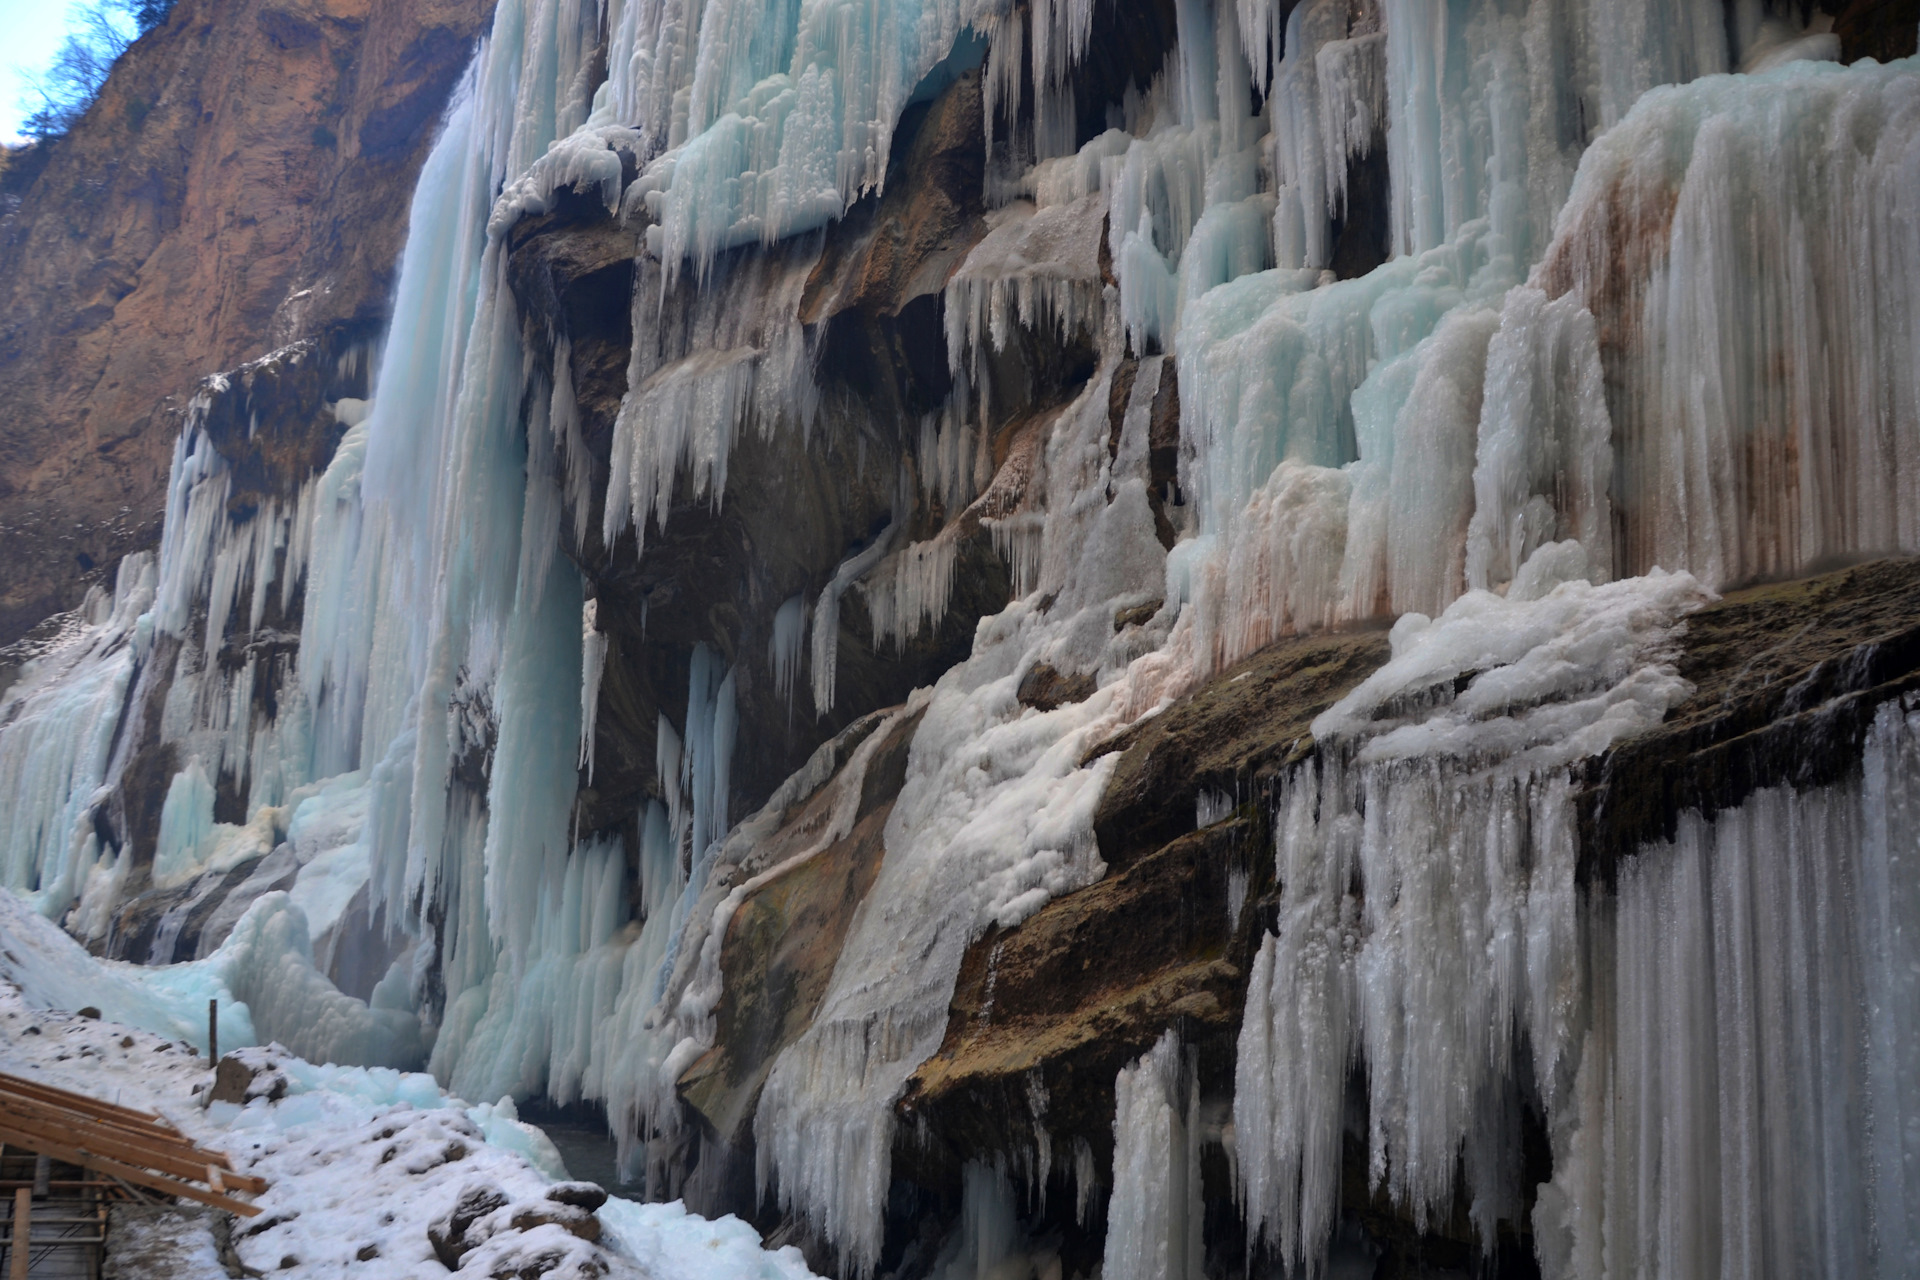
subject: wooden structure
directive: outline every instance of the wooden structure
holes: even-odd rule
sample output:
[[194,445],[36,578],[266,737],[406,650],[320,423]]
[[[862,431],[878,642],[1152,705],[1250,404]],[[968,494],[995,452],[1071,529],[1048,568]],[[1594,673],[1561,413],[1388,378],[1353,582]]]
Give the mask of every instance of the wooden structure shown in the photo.
[[98,1276],[109,1203],[115,1200],[151,1201],[157,1196],[190,1200],[250,1218],[261,1211],[234,1194],[264,1192],[266,1181],[234,1170],[226,1154],[199,1147],[162,1118],[0,1072],[0,1225],[4,1280],[62,1276]]

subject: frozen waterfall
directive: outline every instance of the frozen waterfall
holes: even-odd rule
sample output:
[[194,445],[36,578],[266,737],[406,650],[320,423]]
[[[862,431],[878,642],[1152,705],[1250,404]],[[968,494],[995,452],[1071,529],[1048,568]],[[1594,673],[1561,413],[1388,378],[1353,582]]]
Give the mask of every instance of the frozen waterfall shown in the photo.
[[[1262,920],[1227,1098],[1211,1119],[1179,1026],[1118,1071],[1111,1167],[1077,1175],[1106,1194],[1104,1276],[1192,1278],[1209,1272],[1202,1148],[1229,1165],[1246,1251],[1319,1275],[1341,1218],[1343,1143],[1361,1133],[1370,1189],[1423,1229],[1463,1205],[1482,1248],[1524,1226],[1547,1276],[1903,1275],[1920,1243],[1920,902],[1912,843],[1920,711],[1889,701],[1847,781],[1807,791],[1768,787],[1623,859],[1616,886],[1577,877],[1576,773],[1692,695],[1674,660],[1689,613],[1736,584],[1920,545],[1920,63],[1837,65],[1830,21],[1764,1],[1181,0],[1161,71],[1082,121],[1075,80],[1115,10],[1086,0],[1015,7],[964,0],[501,0],[422,171],[370,406],[340,404],[341,444],[289,497],[243,508],[198,404],[175,449],[160,550],[128,557],[0,694],[0,882],[80,938],[104,941],[128,887],[185,888],[287,850],[286,876],[172,983],[244,1004],[233,1025],[320,1059],[419,1066],[462,1095],[599,1102],[652,1194],[683,1194],[680,1154],[707,1140],[677,1089],[718,1036],[729,925],[749,895],[849,837],[887,734],[912,733],[871,889],[854,909],[811,1020],[767,1062],[749,1125],[755,1194],[821,1240],[850,1277],[883,1267],[908,1079],[940,1049],[967,948],[1109,875],[1093,822],[1123,734],[1275,640],[1391,621],[1391,660],[1322,716],[1264,804],[1280,904]],[[598,717],[625,686],[578,550],[591,535],[644,566],[684,510],[753,500],[729,484],[729,460],[752,433],[813,439],[837,406],[806,311],[831,225],[884,192],[902,119],[964,76],[979,76],[988,149],[979,232],[934,286],[951,392],[939,410],[890,423],[916,462],[880,479],[895,512],[806,592],[764,601],[766,649],[683,643],[629,831],[583,828]],[[962,539],[978,532],[1006,559],[1015,595],[932,685],[819,751],[752,813],[738,795],[746,682],[768,679],[792,719],[826,722],[840,702],[840,617],[858,601],[878,647],[900,652],[947,617]],[[508,273],[508,238],[573,189],[632,242],[631,349],[602,478],[582,436],[568,337],[523,320]],[[967,1162],[947,1269],[1062,1266],[1059,1242],[1026,1234],[1049,1177],[1045,1153]],[[1072,396],[1016,423],[1008,354],[1031,340],[1085,354]],[[336,989],[322,964],[356,901],[395,949],[363,999]],[[105,819],[140,750],[171,761],[153,849]],[[1385,163],[1380,260],[1337,277],[1367,164]],[[1552,1178],[1523,1188],[1513,1165],[1522,1099],[1546,1126]],[[177,1024],[179,995],[114,970],[123,1016]],[[1179,395],[1175,475],[1157,478],[1150,431],[1163,386]],[[1085,697],[1040,706],[1020,686],[1039,665],[1087,679]],[[805,804],[817,819],[804,840],[779,832]]]

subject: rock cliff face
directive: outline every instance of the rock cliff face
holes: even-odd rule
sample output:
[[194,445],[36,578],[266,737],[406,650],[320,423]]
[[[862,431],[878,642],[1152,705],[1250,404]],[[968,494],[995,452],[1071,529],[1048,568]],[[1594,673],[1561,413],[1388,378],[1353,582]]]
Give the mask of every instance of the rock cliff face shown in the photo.
[[10,552],[0,571],[0,645],[10,642],[51,613],[70,607],[125,552],[151,543],[158,531],[167,465],[186,401],[199,379],[312,335],[340,351],[377,338],[403,237],[414,179],[451,91],[491,13],[491,0],[180,0],[168,22],[140,39],[116,66],[101,96],[70,135],[17,161],[0,236],[0,518]]

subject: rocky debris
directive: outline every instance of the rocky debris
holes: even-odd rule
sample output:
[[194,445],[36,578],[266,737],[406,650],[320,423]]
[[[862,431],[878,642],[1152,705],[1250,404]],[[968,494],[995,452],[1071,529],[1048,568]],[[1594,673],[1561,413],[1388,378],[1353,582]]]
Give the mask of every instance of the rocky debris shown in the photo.
[[578,1257],[577,1248],[556,1247],[547,1237],[558,1232],[593,1245],[601,1239],[601,1224],[592,1211],[607,1199],[605,1191],[593,1183],[556,1183],[546,1199],[514,1201],[496,1185],[477,1183],[464,1188],[451,1211],[429,1227],[428,1236],[435,1255],[450,1272],[464,1270],[491,1277],[533,1277],[557,1273],[565,1275],[603,1275],[595,1259]]
[[465,1187],[449,1214],[430,1225],[427,1234],[436,1256],[450,1270],[458,1270],[466,1253],[480,1242],[468,1240],[468,1233],[474,1224],[507,1205],[508,1197],[497,1187],[481,1184]]
[[214,1228],[218,1215],[212,1210],[198,1205],[115,1202],[109,1211],[101,1277],[106,1280],[228,1280],[230,1273],[222,1256],[223,1250]]
[[555,1182],[546,1192],[547,1199],[558,1204],[577,1207],[590,1213],[599,1209],[608,1200],[608,1194],[604,1188],[595,1183],[582,1181]]
[[591,1211],[571,1204],[546,1202],[520,1205],[512,1210],[507,1224],[515,1231],[529,1231],[541,1226],[550,1225],[557,1226],[578,1238],[593,1243],[599,1241],[601,1234],[600,1222]]
[[270,1103],[286,1096],[291,1084],[281,1067],[288,1053],[281,1045],[272,1045],[246,1048],[223,1055],[216,1066],[212,1085],[206,1096],[207,1101],[244,1105],[256,1098],[266,1098]]

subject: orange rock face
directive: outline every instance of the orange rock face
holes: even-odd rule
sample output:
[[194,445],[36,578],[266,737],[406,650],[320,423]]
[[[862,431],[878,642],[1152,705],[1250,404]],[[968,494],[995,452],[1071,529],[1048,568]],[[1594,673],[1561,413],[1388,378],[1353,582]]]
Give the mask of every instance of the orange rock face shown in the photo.
[[402,245],[414,177],[491,9],[493,0],[180,0],[168,23],[145,36],[124,56],[83,121],[44,156],[14,156],[12,210],[0,205],[0,525],[9,554],[0,559],[0,644],[79,600],[87,582],[158,533],[170,450],[195,381],[306,336],[329,334],[338,343],[375,337]]

